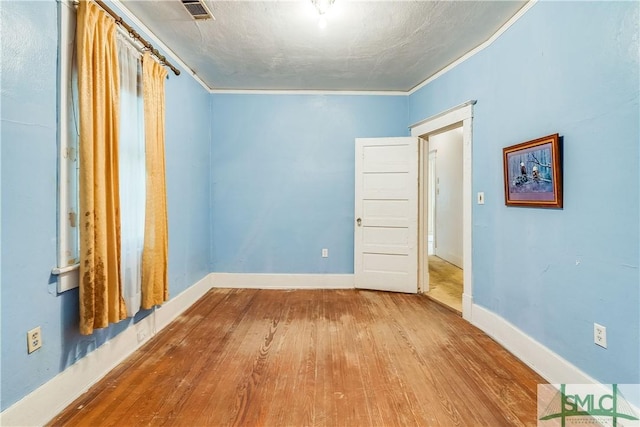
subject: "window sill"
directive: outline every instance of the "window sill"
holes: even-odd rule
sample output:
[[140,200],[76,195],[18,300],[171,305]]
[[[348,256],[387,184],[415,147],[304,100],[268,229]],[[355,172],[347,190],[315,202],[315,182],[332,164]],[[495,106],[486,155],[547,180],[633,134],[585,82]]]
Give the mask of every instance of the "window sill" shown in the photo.
[[57,281],[57,294],[79,287],[79,264],[75,264],[69,266],[61,267],[57,267],[52,269],[52,274],[58,276]]

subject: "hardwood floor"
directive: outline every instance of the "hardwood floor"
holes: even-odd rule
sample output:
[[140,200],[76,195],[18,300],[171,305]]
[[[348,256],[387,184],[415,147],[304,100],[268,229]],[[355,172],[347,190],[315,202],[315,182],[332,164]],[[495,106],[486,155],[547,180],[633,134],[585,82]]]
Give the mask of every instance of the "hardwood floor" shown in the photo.
[[214,289],[185,313],[78,399],[49,424],[56,426],[232,426],[476,426],[536,425],[536,384],[545,381],[490,338],[455,314],[422,296],[355,290],[307,290],[287,291]]
[[462,314],[463,273],[462,269],[436,256],[431,255],[429,258],[429,292],[426,293],[427,296],[451,308],[459,314]]

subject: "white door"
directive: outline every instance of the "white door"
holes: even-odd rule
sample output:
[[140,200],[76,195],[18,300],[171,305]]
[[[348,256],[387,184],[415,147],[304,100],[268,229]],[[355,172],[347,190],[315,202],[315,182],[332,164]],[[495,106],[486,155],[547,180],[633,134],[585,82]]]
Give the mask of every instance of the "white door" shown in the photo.
[[418,285],[418,137],[400,137],[398,138],[366,138],[356,139],[355,186],[355,220],[354,261],[355,287],[359,288],[410,293],[417,293]]

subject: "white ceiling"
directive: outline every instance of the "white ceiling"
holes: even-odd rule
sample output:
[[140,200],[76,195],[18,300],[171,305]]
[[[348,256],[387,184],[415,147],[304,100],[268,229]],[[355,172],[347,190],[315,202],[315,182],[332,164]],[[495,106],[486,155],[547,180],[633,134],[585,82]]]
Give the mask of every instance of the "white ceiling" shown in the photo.
[[527,1],[361,1],[337,0],[327,17],[327,28],[318,28],[318,16],[309,0],[271,1],[206,1],[217,20],[196,21],[188,14],[179,0],[152,1],[122,0],[122,4],[135,15],[212,89],[277,90],[408,91],[487,40],[524,5]]

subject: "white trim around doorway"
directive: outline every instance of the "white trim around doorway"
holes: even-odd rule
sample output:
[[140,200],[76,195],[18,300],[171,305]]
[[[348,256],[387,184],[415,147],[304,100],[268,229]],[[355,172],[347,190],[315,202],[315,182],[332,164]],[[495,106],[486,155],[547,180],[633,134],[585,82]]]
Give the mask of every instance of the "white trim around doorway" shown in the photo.
[[[475,100],[471,100],[434,116],[430,117],[410,126],[411,136],[421,137],[420,143],[424,145],[424,141],[430,134],[439,133],[453,127],[458,127],[462,122],[463,132],[463,288],[462,315],[466,320],[471,321],[473,301],[472,260],[472,136],[473,105],[477,104]],[[420,270],[421,288],[428,282],[428,272],[425,267],[426,256],[421,256],[420,262],[421,266]],[[421,232],[419,238],[420,253],[426,253],[427,243],[426,233]],[[426,222],[426,212],[421,212],[419,230],[425,230]],[[424,185],[423,169],[421,168],[420,184]],[[420,211],[424,210],[424,204],[420,202]]]

